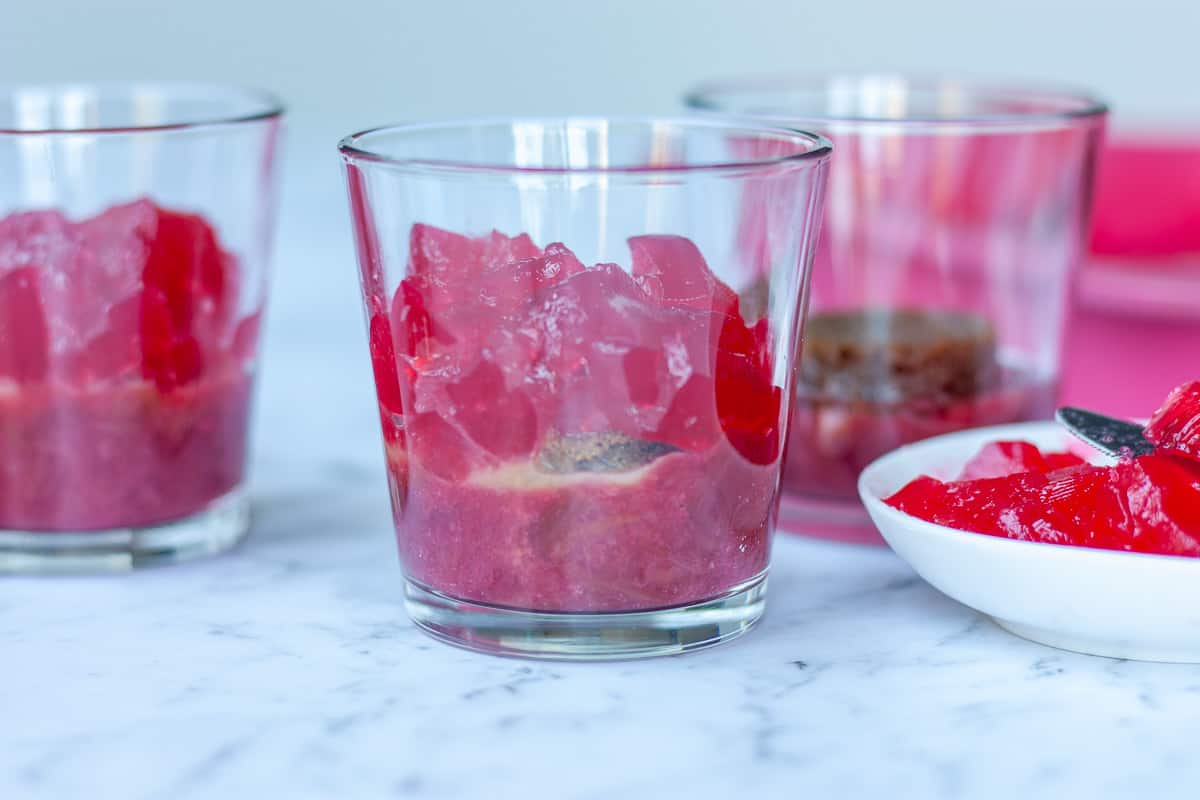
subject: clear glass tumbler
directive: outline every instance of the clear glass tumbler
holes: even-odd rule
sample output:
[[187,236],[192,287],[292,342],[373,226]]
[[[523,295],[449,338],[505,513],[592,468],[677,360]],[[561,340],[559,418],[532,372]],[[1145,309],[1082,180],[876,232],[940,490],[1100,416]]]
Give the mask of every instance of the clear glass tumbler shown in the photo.
[[235,544],[248,529],[248,509],[242,489],[256,346],[273,225],[280,104],[265,93],[191,84],[114,84],[15,88],[0,92],[0,312],[0,571],[124,569],[215,552]]
[[1060,354],[1073,274],[1084,253],[1096,155],[1106,116],[1105,106],[1086,95],[879,76],[734,81],[701,87],[687,96],[689,107],[818,130],[832,139],[837,149],[812,282],[811,301],[786,457],[781,525],[785,530],[857,541],[879,541],[856,497],[857,474],[875,457],[906,443],[959,429],[1048,417],[1054,408],[1060,376]]
[[[342,141],[395,520],[409,612],[418,625],[439,639],[487,652],[579,659],[644,656],[700,648],[742,633],[760,616],[775,517],[789,385],[830,148],[824,138],[791,130],[684,119],[565,119],[483,121],[380,128]],[[764,212],[773,235],[757,241],[743,236],[743,218]]]

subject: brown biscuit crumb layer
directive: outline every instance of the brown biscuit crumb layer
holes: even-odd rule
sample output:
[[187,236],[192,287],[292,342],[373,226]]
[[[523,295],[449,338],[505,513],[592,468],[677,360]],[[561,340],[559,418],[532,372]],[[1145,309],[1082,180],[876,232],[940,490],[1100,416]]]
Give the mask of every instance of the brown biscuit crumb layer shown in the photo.
[[799,391],[803,395],[872,402],[900,402],[914,399],[971,397],[992,387],[998,375],[995,334],[990,322],[981,316],[954,312],[902,310],[858,310],[814,313],[807,319],[800,370]]

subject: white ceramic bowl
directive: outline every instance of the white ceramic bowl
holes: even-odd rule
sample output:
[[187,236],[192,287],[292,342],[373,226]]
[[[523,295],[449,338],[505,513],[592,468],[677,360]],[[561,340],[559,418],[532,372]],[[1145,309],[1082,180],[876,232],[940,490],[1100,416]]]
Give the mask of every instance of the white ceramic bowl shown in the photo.
[[891,452],[870,464],[859,477],[859,493],[872,519],[892,549],[933,586],[950,597],[993,618],[1001,627],[1027,639],[1067,650],[1112,657],[1154,661],[1200,663],[1200,559],[1102,550],[1013,540],[953,529],[924,521],[886,505],[882,500],[922,473],[950,480],[985,443],[1000,440],[1027,440],[1046,450],[1070,449],[1101,464],[1106,459],[1085,450],[1055,422],[1038,422],[975,429],[929,439]]

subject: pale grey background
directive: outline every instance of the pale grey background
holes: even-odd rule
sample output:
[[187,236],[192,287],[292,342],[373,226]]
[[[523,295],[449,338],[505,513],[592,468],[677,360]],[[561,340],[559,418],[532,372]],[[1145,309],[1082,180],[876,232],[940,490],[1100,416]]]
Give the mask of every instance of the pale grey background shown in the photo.
[[681,89],[699,78],[730,73],[794,70],[874,69],[963,72],[979,76],[1034,77],[1090,85],[1126,110],[1166,113],[1173,107],[1200,108],[1199,2],[1195,0],[1004,0],[835,0],[826,3],[779,0],[514,0],[499,1],[320,0],[4,0],[0,26],[0,82],[138,77],[183,78],[258,84],[276,89],[293,107],[298,142],[321,137],[330,140],[349,130],[389,120],[481,113],[555,111],[648,111],[673,107]]
[[393,795],[531,797],[741,796],[1134,797],[1196,796],[1197,672],[1179,666],[1115,662],[1051,651],[1009,636],[927,588],[888,554],[782,537],[776,554],[777,593],[764,627],[738,645],[692,658],[607,667],[530,665],[469,655],[422,639],[403,619],[362,322],[334,143],[341,134],[386,120],[513,111],[639,111],[674,107],[680,90],[698,78],[736,72],[886,68],[1046,79],[1091,84],[1122,108],[1163,115],[1196,110],[1200,0],[1003,0],[837,0],[824,4],[779,0],[451,2],[186,0],[0,0],[0,83],[133,77],[232,81],[273,87],[293,109],[253,470],[259,523],[248,545],[225,559],[122,578],[11,582],[0,593],[0,797],[241,798]]

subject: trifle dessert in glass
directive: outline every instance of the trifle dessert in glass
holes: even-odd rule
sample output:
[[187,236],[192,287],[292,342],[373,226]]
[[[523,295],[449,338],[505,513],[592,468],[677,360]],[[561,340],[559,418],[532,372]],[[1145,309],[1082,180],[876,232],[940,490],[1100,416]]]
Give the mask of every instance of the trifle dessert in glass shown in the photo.
[[262,93],[188,84],[131,84],[15,89],[0,97],[0,162],[11,179],[0,185],[0,570],[121,569],[220,551],[236,542],[248,530],[247,502],[242,490],[252,383],[273,214],[275,150],[282,112],[276,100]]
[[[689,106],[814,129],[830,137],[838,148],[816,260],[786,458],[781,529],[854,541],[880,541],[856,496],[857,474],[873,459],[908,442],[965,428],[1048,417],[1054,407],[1060,375],[1060,352],[1073,274],[1085,244],[1095,158],[1106,114],[1104,105],[1083,94],[880,76],[756,79],[708,85],[689,94]],[[752,235],[772,234],[757,223]]]
[[[711,645],[743,632],[761,615],[788,412],[787,394],[829,150],[822,138],[785,129],[677,119],[536,119],[384,128],[351,136],[343,144],[393,508],[409,612],[420,627],[449,642],[491,652],[583,659],[654,655]],[[752,252],[739,235],[738,219],[748,201],[766,194],[774,198],[768,214],[779,234]],[[770,155],[745,156],[745,141],[769,145]]]

